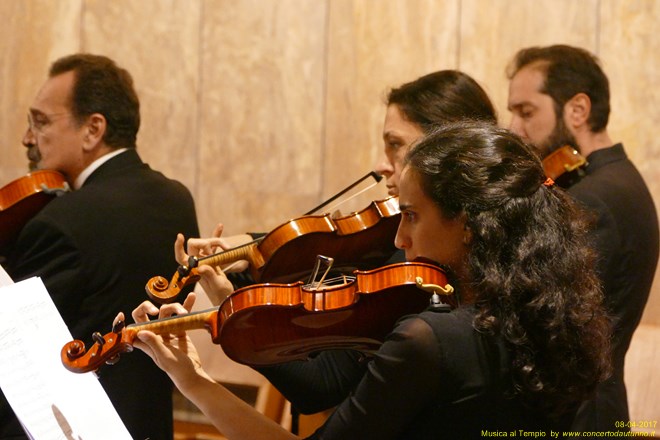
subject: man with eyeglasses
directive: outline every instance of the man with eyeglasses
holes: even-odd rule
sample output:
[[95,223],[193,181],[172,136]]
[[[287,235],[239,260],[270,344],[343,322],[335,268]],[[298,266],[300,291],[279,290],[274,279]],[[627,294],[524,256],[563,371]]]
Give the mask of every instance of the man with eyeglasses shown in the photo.
[[[87,54],[75,54],[58,60],[52,65],[48,78],[38,93],[28,113],[28,127],[23,140],[32,168],[57,170],[63,174],[73,191],[52,201],[23,228],[5,267],[15,281],[40,276],[73,336],[91,346],[93,332],[108,329],[117,311],[129,311],[145,300],[144,285],[155,274],[172,272],[178,265],[171,255],[172,241],[180,231],[191,237],[199,235],[194,204],[191,194],[181,183],[169,179],[142,162],[136,150],[136,138],[140,123],[139,102],[130,74],[106,57]],[[136,353],[123,359],[117,365],[101,370],[100,381],[134,439],[165,439],[173,437],[172,416],[172,384],[145,354]],[[0,439],[27,438],[3,396],[0,400]]]

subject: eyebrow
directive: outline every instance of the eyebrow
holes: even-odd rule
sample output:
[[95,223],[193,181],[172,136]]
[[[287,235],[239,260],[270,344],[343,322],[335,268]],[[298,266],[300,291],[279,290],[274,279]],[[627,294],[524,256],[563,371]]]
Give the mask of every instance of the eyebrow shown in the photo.
[[400,202],[399,206],[399,210],[402,211],[409,210],[411,206],[410,204],[401,204]]
[[535,108],[537,107],[534,104],[529,101],[521,101],[507,106],[507,110],[511,111],[515,109],[520,109],[526,106],[531,106]]

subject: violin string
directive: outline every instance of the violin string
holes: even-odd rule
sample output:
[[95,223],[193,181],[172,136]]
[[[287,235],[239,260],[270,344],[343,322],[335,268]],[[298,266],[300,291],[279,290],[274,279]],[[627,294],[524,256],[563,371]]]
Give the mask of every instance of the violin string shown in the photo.
[[312,289],[317,288],[322,284],[324,286],[342,285],[350,282],[355,281],[356,277],[354,276],[342,275],[327,279],[323,282],[315,281],[307,284],[302,287]]

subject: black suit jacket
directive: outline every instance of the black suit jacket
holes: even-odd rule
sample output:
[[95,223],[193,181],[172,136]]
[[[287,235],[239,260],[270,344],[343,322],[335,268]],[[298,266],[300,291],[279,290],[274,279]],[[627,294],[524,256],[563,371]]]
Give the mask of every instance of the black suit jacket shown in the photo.
[[629,417],[626,391],[624,383],[624,360],[633,334],[639,323],[650,292],[658,260],[659,245],[658,222],[655,206],[647,186],[636,168],[627,157],[622,145],[618,144],[611,147],[596,151],[588,156],[585,177],[568,189],[569,193],[596,215],[597,222],[593,237],[598,257],[598,272],[602,282],[606,305],[613,319],[614,328],[613,347],[614,372],[612,378],[599,386],[595,396],[581,407],[574,428],[585,431],[615,431],[615,421],[627,421]]
[[[130,322],[130,313],[137,305],[146,300],[145,285],[152,276],[161,275],[170,278],[177,266],[173,253],[173,244],[178,232],[184,233],[186,237],[199,236],[194,203],[189,191],[181,183],[168,179],[142,162],[136,151],[130,149],[107,161],[95,170],[80,189],[53,200],[23,228],[7,265],[7,270],[16,282],[34,276],[40,276],[74,338],[80,339],[90,346],[92,332],[107,333],[117,312],[123,311]],[[118,364],[100,369],[100,381],[134,439],[172,439],[172,385],[168,377],[143,353],[137,350],[123,356]],[[0,405],[0,439],[22,433],[3,397],[4,405]]]

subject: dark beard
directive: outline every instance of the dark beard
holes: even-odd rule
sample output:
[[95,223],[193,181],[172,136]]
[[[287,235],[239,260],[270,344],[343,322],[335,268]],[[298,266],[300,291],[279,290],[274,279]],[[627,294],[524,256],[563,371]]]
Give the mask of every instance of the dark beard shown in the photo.
[[542,157],[544,158],[554,151],[566,145],[573,147],[580,153],[580,149],[574,136],[570,133],[563,120],[563,115],[557,115],[557,122],[554,129],[547,139],[539,145],[537,147]]
[[[541,145],[539,149],[542,158],[546,158],[553,152],[563,147],[572,147],[580,154],[580,150],[575,139],[566,126],[561,115],[558,116],[556,125],[553,131]],[[586,164],[568,172],[565,167],[569,164],[577,166],[577,163],[572,163],[569,159],[569,163],[562,164],[563,171],[554,178],[558,186],[565,189],[569,188],[579,181],[584,176]],[[546,165],[544,159],[544,169]]]
[[28,165],[30,171],[34,171],[39,169],[39,162],[41,159],[41,155],[37,147],[35,146],[30,146],[29,148],[28,146],[28,151],[27,155],[29,163]]

